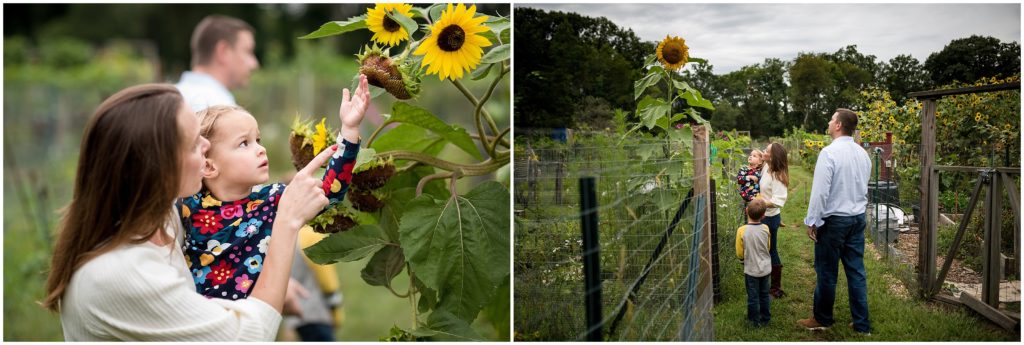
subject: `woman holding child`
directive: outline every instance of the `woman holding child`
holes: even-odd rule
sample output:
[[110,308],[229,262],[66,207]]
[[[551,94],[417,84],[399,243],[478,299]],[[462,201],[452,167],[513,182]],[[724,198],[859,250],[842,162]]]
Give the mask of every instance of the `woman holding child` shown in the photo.
[[157,340],[161,341],[238,340],[272,341],[276,338],[299,229],[329,204],[321,179],[312,176],[314,171],[336,154],[337,147],[326,148],[295,176],[278,198],[275,217],[261,266],[261,276],[251,285],[249,299],[210,298],[199,294],[182,248],[184,231],[175,204],[181,198],[190,197],[201,191],[210,142],[200,134],[200,121],[173,85],[147,84],[127,88],[111,96],[99,106],[85,127],[71,201],[62,220],[42,306],[60,314],[65,340]]
[[774,298],[779,298],[785,295],[781,285],[782,270],[783,266],[778,251],[778,232],[781,222],[781,209],[787,200],[789,183],[787,154],[784,148],[776,143],[770,143],[764,151],[760,182],[759,181],[760,192],[757,197],[766,202],[766,209],[762,223],[768,226],[770,233],[771,280],[770,293]]

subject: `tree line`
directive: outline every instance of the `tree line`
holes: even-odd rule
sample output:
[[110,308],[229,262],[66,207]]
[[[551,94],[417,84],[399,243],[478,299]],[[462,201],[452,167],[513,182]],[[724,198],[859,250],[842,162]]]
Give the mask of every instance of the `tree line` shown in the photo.
[[[801,52],[792,61],[773,58],[723,74],[714,73],[712,60],[707,64],[692,64],[681,72],[682,78],[702,92],[704,97],[713,101],[717,109],[703,114],[717,130],[749,130],[754,137],[782,135],[786,129],[796,127],[811,130],[823,129],[829,119],[824,115],[839,107],[855,107],[864,88],[875,87],[887,90],[898,103],[902,104],[910,92],[938,88],[956,81],[970,83],[985,77],[1020,75],[1020,45],[1016,42],[1005,43],[993,37],[973,35],[951,41],[940,51],[933,53],[923,62],[907,54],[902,54],[886,61],[858,50],[857,45],[850,45],[829,53]],[[578,14],[521,7],[515,9],[515,118],[517,127],[561,127],[601,129],[611,126],[614,109],[633,110],[636,106],[633,96],[633,81],[643,73],[643,57],[653,53],[657,43],[640,40],[632,30],[619,27],[604,17],[587,17]]]

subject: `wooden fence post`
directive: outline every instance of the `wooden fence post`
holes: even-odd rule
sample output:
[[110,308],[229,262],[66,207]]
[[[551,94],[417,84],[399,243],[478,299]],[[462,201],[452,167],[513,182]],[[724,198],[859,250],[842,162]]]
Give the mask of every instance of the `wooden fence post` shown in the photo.
[[937,200],[937,187],[937,175],[933,169],[935,148],[935,121],[936,99],[923,99],[921,115],[921,145],[920,156],[921,162],[919,191],[921,196],[920,201],[920,218],[918,265],[920,290],[920,294],[925,297],[931,296],[935,289],[932,288],[932,280],[935,275],[935,265],[937,234],[937,208],[933,206],[933,199]]
[[1002,277],[1002,257],[1000,253],[1002,205],[1002,183],[997,172],[993,171],[982,172],[981,178],[990,180],[987,196],[985,219],[985,233],[982,282],[982,301],[991,306],[998,308],[999,302],[999,284]]
[[[702,199],[706,210],[700,214],[700,218],[693,221],[701,223],[700,252],[698,291],[698,302],[707,299],[707,308],[712,307],[713,292],[711,268],[711,260],[712,254],[710,225],[711,221],[710,202],[710,170],[709,153],[710,133],[708,133],[708,126],[702,125],[693,126],[693,152],[694,172],[693,183],[695,204],[699,206]],[[713,322],[707,321],[711,323],[708,329],[713,329]]]

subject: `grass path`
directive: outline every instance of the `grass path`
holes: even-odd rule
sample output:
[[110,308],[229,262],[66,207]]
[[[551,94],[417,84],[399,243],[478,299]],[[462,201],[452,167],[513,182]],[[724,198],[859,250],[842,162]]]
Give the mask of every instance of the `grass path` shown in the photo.
[[[806,237],[806,228],[801,224],[806,211],[812,175],[801,167],[792,165],[789,200],[783,209],[783,222],[789,226],[779,230],[779,250],[784,266],[783,287],[788,296],[771,301],[772,320],[769,326],[758,329],[747,326],[744,321],[746,316],[746,298],[741,265],[734,255],[733,246],[722,246],[721,265],[723,299],[714,308],[716,341],[983,341],[1017,341],[1021,335],[1007,332],[976,316],[960,310],[951,310],[914,298],[893,276],[886,265],[875,258],[870,243],[866,247],[865,263],[867,267],[869,311],[874,333],[869,336],[862,336],[846,326],[851,321],[845,277],[841,267],[837,287],[834,314],[837,322],[830,330],[818,332],[807,331],[796,324],[797,319],[811,317],[813,292],[816,280],[813,268],[813,243]],[[723,221],[720,227],[722,235],[734,240],[736,226]]]

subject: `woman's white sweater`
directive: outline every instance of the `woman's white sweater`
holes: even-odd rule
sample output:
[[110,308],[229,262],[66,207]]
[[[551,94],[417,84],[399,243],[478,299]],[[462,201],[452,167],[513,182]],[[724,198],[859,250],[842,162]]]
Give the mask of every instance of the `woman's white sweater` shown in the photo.
[[760,182],[760,191],[759,196],[766,201],[779,207],[773,207],[767,208],[764,216],[767,217],[778,215],[781,213],[781,207],[783,207],[788,197],[788,188],[780,181],[776,179],[769,169],[767,164],[764,164],[762,171],[762,176]]
[[67,341],[100,340],[161,341],[238,341],[243,340],[274,341],[282,316],[272,307],[259,299],[253,298],[234,301],[225,299],[208,298],[196,292],[193,278],[188,269],[179,245],[158,246],[148,241],[143,243],[123,245],[88,261],[73,274],[60,305],[64,336]]

